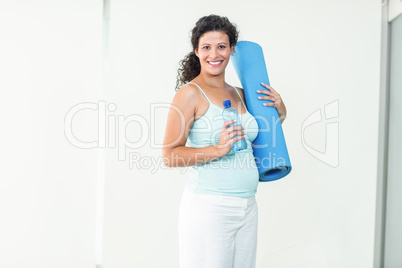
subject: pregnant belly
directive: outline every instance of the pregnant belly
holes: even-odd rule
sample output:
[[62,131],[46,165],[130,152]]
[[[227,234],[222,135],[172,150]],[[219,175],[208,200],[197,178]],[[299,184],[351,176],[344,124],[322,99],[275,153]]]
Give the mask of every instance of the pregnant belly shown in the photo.
[[221,158],[196,167],[190,174],[189,184],[193,184],[194,192],[217,194],[224,194],[248,197],[253,194],[254,194],[257,188],[259,180],[259,175],[253,155],[249,152],[245,153],[238,152],[238,153],[228,155]]

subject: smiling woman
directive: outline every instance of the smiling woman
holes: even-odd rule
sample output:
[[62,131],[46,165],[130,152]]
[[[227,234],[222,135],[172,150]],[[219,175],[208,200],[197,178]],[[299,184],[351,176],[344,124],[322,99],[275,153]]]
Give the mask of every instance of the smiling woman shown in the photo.
[[[166,127],[163,150],[164,164],[169,167],[190,166],[190,175],[182,197],[179,214],[180,268],[231,268],[235,267],[254,268],[256,261],[258,209],[255,197],[259,180],[259,175],[254,158],[251,143],[257,138],[258,128],[256,120],[248,111],[244,98],[243,90],[225,83],[225,71],[237,42],[238,32],[235,26],[225,17],[211,15],[200,18],[192,31],[191,39],[193,50],[181,62],[181,67],[178,72],[177,86],[178,90],[172,102],[172,107],[169,112]],[[222,116],[223,102],[231,99],[232,106],[237,109],[243,126],[233,126],[234,120],[224,122]],[[231,151],[233,144],[243,139],[247,142],[247,148],[235,153]],[[277,109],[286,113],[286,109],[278,94]],[[268,91],[267,95],[274,91]]]
[[[214,15],[210,15],[199,19],[196,24],[196,26],[192,29],[191,42],[193,49],[180,63],[181,67],[178,72],[178,77],[176,87],[176,89],[190,81],[200,74],[201,68],[200,60],[196,54],[200,45],[205,45],[200,39],[204,34],[215,31],[220,33],[226,35],[228,39],[224,41],[227,47],[233,46],[237,43],[238,35],[238,31],[235,25],[231,23],[226,17],[222,17]],[[211,47],[206,47],[208,50]]]
[[195,51],[196,55],[199,59],[201,67],[201,71],[204,76],[212,75],[213,76],[218,75],[224,71],[229,61],[230,56],[233,54],[233,46],[230,46],[228,35],[222,32],[216,31],[212,31],[204,34],[200,39],[200,46]]

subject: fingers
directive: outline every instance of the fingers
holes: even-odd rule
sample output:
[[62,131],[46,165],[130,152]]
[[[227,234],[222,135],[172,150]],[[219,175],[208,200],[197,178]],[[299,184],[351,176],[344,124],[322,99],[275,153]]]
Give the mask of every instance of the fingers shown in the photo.
[[247,133],[243,130],[246,129],[242,126],[233,126],[229,127],[226,131],[229,135],[229,139],[232,139],[233,137],[246,134]]
[[257,90],[257,93],[261,93],[267,95],[274,95],[272,96],[280,97],[280,94],[274,89],[270,86],[266,84],[262,83],[260,84],[264,86],[264,87],[268,89],[269,90]]
[[278,94],[276,91],[277,90],[275,90],[270,86],[264,83],[261,83],[261,85],[262,85],[271,91]]
[[263,103],[264,106],[267,106],[276,107],[275,103]]
[[261,85],[270,90],[257,90],[257,93],[259,93],[267,95],[268,96],[258,96],[258,99],[261,100],[267,100],[272,102],[267,102],[262,104],[265,106],[267,106],[279,108],[282,106],[282,100],[280,94],[276,91],[270,86],[264,83],[261,83]]
[[232,139],[237,136],[245,136],[246,134],[246,132],[242,131],[234,131],[229,134],[229,138]]
[[227,132],[231,133],[230,132],[237,130],[242,130],[246,129],[242,126],[232,126],[228,128],[227,131]]
[[[235,130],[241,130],[245,129],[243,126],[239,125],[232,125],[233,124],[237,122],[237,120],[231,120],[224,122],[222,130],[228,133],[230,133]],[[228,127],[230,126],[229,125],[231,125],[233,126]]]
[[275,97],[267,96],[258,96],[258,99],[265,100],[275,101]]
[[[223,128],[222,126],[223,131],[228,132],[226,133],[239,132],[239,131],[243,132],[245,128],[241,125],[232,125],[238,121],[236,120],[230,120],[225,122],[224,121]],[[231,125],[233,126],[229,126],[231,127],[228,126]]]
[[233,125],[229,127],[229,125],[236,123],[236,120],[230,120],[225,122],[224,121],[222,132],[227,134],[228,135],[227,138],[224,139],[231,140],[234,138],[232,137],[241,136],[245,136],[246,134],[245,129],[246,128],[240,125]]
[[224,121],[223,128],[225,131],[228,127],[228,126],[237,122],[237,120],[229,120],[225,122]]
[[232,139],[231,141],[233,141],[233,144],[232,145],[238,141],[244,139],[245,139],[246,135],[239,135],[241,136],[237,136],[237,137]]
[[269,95],[273,93],[267,90],[257,90],[257,93],[261,93],[267,95]]
[[244,132],[240,133],[240,132],[238,133],[232,133],[229,135],[229,139],[228,139],[226,144],[231,147],[233,146],[233,144],[240,140],[245,139],[246,137],[246,133]]
[[[265,95],[270,96],[274,96],[278,98],[280,95],[276,92],[271,91],[267,90],[257,90],[257,93],[265,94]],[[264,97],[266,96],[262,96]]]
[[221,149],[225,150],[225,154],[229,153],[234,143],[245,138],[246,136],[245,128],[243,126],[239,125],[232,125],[238,121],[236,120],[230,120],[225,122],[224,122],[221,133],[220,140],[217,146],[220,150]]

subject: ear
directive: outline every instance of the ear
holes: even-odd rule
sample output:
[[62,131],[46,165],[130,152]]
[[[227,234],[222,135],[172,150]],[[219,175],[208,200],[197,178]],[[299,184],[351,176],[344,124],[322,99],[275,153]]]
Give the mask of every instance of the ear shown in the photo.
[[230,54],[231,56],[234,52],[234,45],[232,45],[230,49]]
[[195,49],[194,51],[197,57],[199,57],[198,49]]

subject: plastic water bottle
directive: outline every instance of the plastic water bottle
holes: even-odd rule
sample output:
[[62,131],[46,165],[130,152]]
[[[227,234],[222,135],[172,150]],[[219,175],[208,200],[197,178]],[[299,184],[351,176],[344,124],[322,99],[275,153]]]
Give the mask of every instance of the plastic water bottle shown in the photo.
[[[224,107],[225,107],[222,113],[223,118],[225,122],[231,120],[236,120],[238,121],[231,125],[228,127],[233,126],[241,126],[241,122],[237,109],[231,106],[231,100],[227,100],[223,102]],[[246,139],[242,139],[233,144],[232,149],[233,153],[247,148],[247,144],[245,140]],[[233,137],[234,138],[238,136]]]

